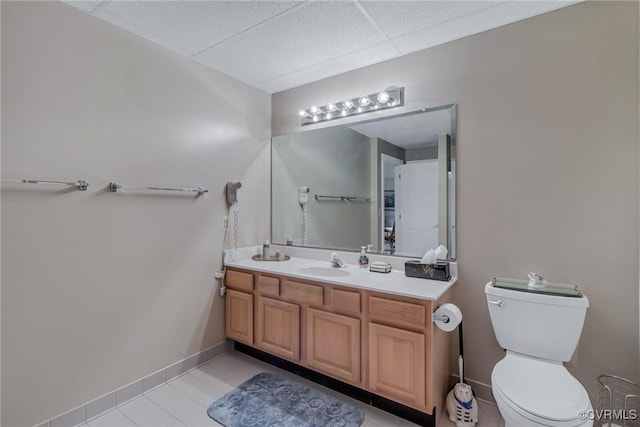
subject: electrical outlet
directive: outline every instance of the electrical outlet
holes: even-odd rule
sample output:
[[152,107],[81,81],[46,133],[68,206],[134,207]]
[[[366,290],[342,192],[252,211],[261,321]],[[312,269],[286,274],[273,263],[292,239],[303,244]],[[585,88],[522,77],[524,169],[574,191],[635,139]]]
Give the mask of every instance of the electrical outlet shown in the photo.
[[223,231],[226,231],[228,227],[228,216],[224,215],[226,216],[223,216],[223,220],[222,227]]

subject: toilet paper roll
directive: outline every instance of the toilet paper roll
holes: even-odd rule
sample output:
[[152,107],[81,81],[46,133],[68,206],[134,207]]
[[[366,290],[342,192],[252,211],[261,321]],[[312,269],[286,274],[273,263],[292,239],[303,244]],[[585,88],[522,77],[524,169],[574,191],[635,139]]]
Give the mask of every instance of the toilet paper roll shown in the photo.
[[[434,313],[434,322],[438,328],[446,332],[451,332],[461,323],[462,319],[462,314],[460,310],[455,304],[445,303],[438,308]],[[442,320],[445,315],[448,321]]]

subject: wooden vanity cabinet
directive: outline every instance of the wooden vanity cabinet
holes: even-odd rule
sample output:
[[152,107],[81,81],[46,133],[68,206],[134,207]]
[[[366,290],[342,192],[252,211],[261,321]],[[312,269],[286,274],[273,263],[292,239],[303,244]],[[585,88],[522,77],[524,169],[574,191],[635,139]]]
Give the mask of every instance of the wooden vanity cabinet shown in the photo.
[[[228,273],[232,272],[244,274],[232,278],[244,291],[229,291],[227,302],[227,337],[236,340],[382,397],[428,414],[441,414],[448,386],[449,367],[448,362],[449,340],[447,335],[433,326],[431,314],[437,306],[436,302],[341,286],[255,272],[250,280],[246,273],[229,269]],[[254,333],[253,343],[248,337],[253,332],[247,323],[252,321]]]

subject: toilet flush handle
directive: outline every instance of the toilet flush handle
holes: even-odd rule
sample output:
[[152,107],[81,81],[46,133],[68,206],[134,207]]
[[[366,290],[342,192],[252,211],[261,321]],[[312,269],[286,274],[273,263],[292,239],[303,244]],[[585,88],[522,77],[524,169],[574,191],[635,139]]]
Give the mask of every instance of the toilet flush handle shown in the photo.
[[503,307],[505,304],[503,300],[499,299],[496,301],[492,301],[488,300],[487,303],[493,305],[497,305],[499,307]]

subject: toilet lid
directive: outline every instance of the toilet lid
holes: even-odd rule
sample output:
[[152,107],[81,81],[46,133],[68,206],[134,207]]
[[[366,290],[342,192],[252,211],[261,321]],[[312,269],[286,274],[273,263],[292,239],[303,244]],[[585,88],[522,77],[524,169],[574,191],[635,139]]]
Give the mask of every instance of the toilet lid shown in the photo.
[[492,373],[492,386],[498,388],[502,394],[523,411],[545,419],[561,421],[574,420],[578,418],[578,413],[590,407],[590,402],[585,389],[562,365],[524,357],[509,355],[496,365]]

